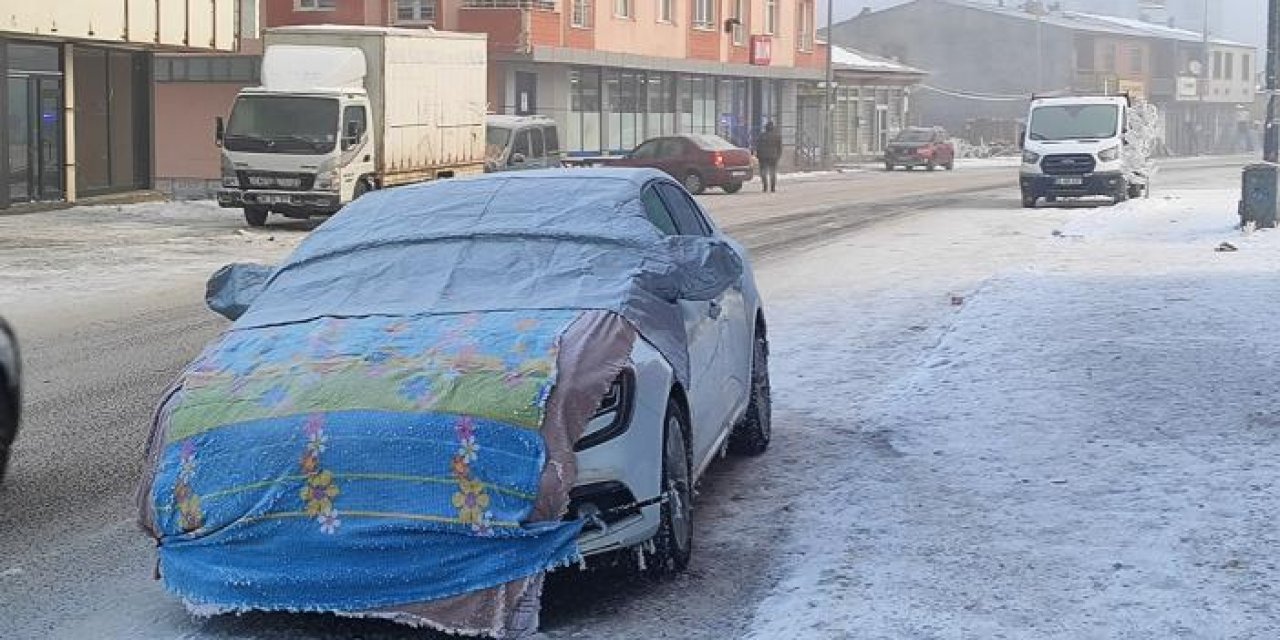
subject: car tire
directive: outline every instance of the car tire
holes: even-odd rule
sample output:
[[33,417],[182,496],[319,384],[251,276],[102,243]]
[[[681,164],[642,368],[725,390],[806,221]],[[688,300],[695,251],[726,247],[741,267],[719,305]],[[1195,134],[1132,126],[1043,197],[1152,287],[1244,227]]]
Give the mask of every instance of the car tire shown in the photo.
[[692,520],[693,514],[692,498],[693,492],[691,455],[689,445],[689,433],[687,415],[673,397],[668,400],[664,423],[661,485],[669,497],[661,504],[661,522],[659,530],[653,539],[653,554],[647,563],[647,572],[655,578],[682,572],[688,567],[692,554],[693,532]]
[[1034,195],[1023,191],[1021,199],[1022,208],[1035,209],[1038,198]]
[[731,194],[735,194],[739,192],[743,187],[743,183],[739,182],[734,182],[722,186],[722,188],[726,193]]
[[767,336],[757,327],[758,334],[754,340],[751,379],[751,394],[748,407],[742,419],[734,427],[729,440],[729,451],[736,455],[757,456],[767,452],[771,439],[771,421],[772,417],[771,388],[768,366],[769,351]]
[[954,170],[954,159],[952,159],[945,164],[944,167],[947,171],[951,171]]
[[885,162],[884,166],[885,170],[890,172],[894,171],[895,167],[892,163]]
[[10,398],[4,379],[0,376],[0,482],[5,478],[11,446],[16,437],[18,425],[18,416],[17,407],[12,406],[13,398]]
[[931,172],[936,170],[937,167],[933,160],[929,160],[926,165],[926,169]]
[[701,175],[695,171],[690,171],[682,178],[682,183],[688,192],[695,195],[701,194],[705,192],[706,186]]
[[244,217],[247,224],[252,227],[262,227],[266,224],[269,214],[269,208],[258,206],[246,206],[243,210]]

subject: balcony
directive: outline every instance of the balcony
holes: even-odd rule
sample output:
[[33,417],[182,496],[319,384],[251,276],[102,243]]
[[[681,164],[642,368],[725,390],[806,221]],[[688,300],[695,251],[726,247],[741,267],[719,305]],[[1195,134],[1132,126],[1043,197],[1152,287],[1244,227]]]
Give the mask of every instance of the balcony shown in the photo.
[[564,46],[565,19],[558,9],[558,0],[463,0],[458,20],[458,31],[487,33],[491,53],[527,55],[532,52],[534,46]]

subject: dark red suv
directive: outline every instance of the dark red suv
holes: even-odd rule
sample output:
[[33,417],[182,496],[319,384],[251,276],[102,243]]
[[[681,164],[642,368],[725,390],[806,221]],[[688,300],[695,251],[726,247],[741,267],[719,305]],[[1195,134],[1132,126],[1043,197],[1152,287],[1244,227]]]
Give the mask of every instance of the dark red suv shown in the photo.
[[954,168],[955,149],[944,129],[938,128],[911,127],[903,130],[889,143],[885,151],[884,164],[886,170],[891,171],[898,165],[909,169],[921,165],[931,171],[940,166],[950,170]]
[[690,193],[700,194],[708,187],[719,187],[728,193],[737,193],[745,183],[751,180],[754,173],[750,151],[733,145],[720,137],[712,135],[678,135],[647,140],[626,156],[607,162],[607,166],[632,167],[645,167],[659,169],[679,180]]

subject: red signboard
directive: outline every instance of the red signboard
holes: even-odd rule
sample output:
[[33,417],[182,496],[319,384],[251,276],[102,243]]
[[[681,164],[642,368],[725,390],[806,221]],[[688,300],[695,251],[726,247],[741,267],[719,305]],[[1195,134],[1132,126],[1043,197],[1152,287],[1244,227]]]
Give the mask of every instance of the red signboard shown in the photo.
[[762,35],[752,35],[750,42],[750,62],[753,65],[768,66],[771,64],[771,52],[772,44],[770,36]]

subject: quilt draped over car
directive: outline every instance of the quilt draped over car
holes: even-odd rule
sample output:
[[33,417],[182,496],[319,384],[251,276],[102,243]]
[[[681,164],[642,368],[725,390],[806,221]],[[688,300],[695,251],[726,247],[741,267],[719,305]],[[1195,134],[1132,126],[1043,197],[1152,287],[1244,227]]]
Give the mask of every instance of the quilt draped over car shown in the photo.
[[514,636],[535,623],[543,572],[576,559],[581,522],[563,520],[575,474],[573,448],[597,404],[627,360],[637,335],[652,343],[687,381],[688,358],[677,297],[714,294],[742,269],[735,254],[659,235],[635,195],[643,172],[626,172],[611,180],[576,181],[542,175],[453,181],[367,195],[315,231],[286,262],[264,278],[223,278],[254,290],[247,300],[232,290],[211,292],[211,306],[236,307],[237,322],[186,368],[157,411],[148,447],[149,471],[139,489],[140,522],[159,544],[159,569],[167,587],[199,612],[287,610],[384,617],[456,632]]

